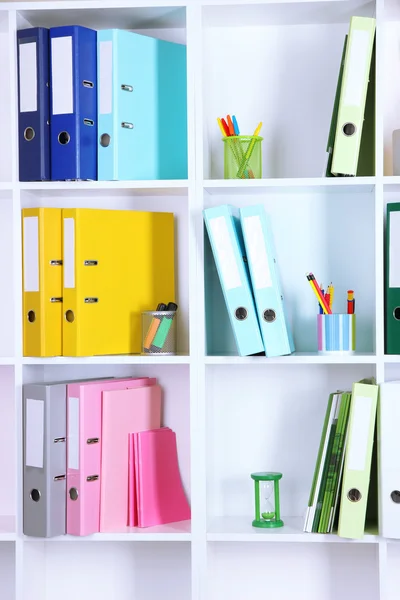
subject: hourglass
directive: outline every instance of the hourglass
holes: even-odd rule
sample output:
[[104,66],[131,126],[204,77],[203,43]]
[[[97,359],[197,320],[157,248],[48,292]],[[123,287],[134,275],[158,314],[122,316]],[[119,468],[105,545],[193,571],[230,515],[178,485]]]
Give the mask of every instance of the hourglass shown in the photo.
[[255,518],[252,523],[253,527],[270,528],[280,527],[284,524],[280,517],[279,492],[279,481],[282,477],[282,474],[277,472],[260,472],[256,473],[252,473],[251,476],[255,483]]

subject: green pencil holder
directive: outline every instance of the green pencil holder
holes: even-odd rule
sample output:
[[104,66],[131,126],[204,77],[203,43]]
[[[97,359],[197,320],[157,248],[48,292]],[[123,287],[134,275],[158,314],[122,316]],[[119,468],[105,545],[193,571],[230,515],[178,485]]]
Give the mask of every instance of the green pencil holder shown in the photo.
[[222,138],[224,145],[224,179],[255,179],[262,178],[262,144],[263,138],[259,136],[249,136],[242,135],[238,136],[231,136]]
[[142,313],[142,355],[176,355],[176,311],[146,311]]

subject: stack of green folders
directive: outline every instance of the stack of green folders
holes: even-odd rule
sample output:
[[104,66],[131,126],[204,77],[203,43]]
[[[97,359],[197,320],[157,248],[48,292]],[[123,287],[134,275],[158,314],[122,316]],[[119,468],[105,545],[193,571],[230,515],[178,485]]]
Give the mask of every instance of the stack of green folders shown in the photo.
[[321,440],[315,469],[304,527],[304,531],[311,532],[328,533],[332,530],[338,508],[340,486],[343,469],[351,399],[351,392],[338,392],[330,395],[322,432]]

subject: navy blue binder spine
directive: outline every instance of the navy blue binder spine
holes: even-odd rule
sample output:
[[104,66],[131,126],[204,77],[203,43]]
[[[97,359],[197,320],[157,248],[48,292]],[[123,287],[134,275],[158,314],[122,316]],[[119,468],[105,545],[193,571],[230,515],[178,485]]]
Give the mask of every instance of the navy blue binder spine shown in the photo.
[[[50,129],[49,122],[50,116],[49,93],[49,30],[44,28],[29,28],[17,32],[18,51],[17,55],[18,75],[18,123],[19,181],[43,181],[50,180],[51,173],[50,168]],[[27,67],[33,63],[21,61],[21,47],[25,44],[31,44],[28,51],[32,50],[36,43],[36,74],[27,72]],[[30,96],[30,101],[26,102],[26,95]],[[36,80],[36,103],[34,90]],[[21,90],[24,97],[21,103]],[[29,90],[30,81],[33,87]],[[21,76],[25,78],[23,83],[21,80]],[[21,75],[21,66],[24,71]],[[34,106],[35,110],[29,110]]]
[[[51,83],[51,180],[97,180],[97,31],[79,26],[64,26],[50,29],[51,67],[50,79]],[[63,94],[62,86],[66,86],[66,94],[70,91],[68,84],[68,77],[72,77],[72,86],[71,105],[66,104],[60,108],[60,93]],[[60,38],[71,38],[69,42],[73,58],[56,49],[55,45]],[[62,68],[64,59],[66,68]],[[61,85],[60,89],[54,88]],[[56,76],[61,73],[62,77]]]

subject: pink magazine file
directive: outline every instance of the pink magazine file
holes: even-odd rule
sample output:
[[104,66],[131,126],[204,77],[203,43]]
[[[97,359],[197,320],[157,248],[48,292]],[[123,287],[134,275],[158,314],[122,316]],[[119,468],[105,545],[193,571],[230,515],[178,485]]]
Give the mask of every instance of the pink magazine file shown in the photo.
[[66,533],[79,536],[89,535],[100,531],[100,494],[101,472],[102,396],[103,390],[111,390],[141,387],[154,384],[156,380],[147,378],[126,378],[124,379],[112,379],[94,382],[79,382],[67,385],[67,496]]
[[137,513],[139,527],[147,527],[191,519],[191,510],[183,488],[179,470],[175,432],[168,428],[162,428],[154,431],[144,431],[134,434],[134,446],[135,468]]
[[159,428],[161,419],[161,387],[155,384],[141,388],[117,391],[108,391],[103,393],[102,410],[102,467],[100,507],[100,532],[116,532],[127,529],[128,519],[129,433]]

